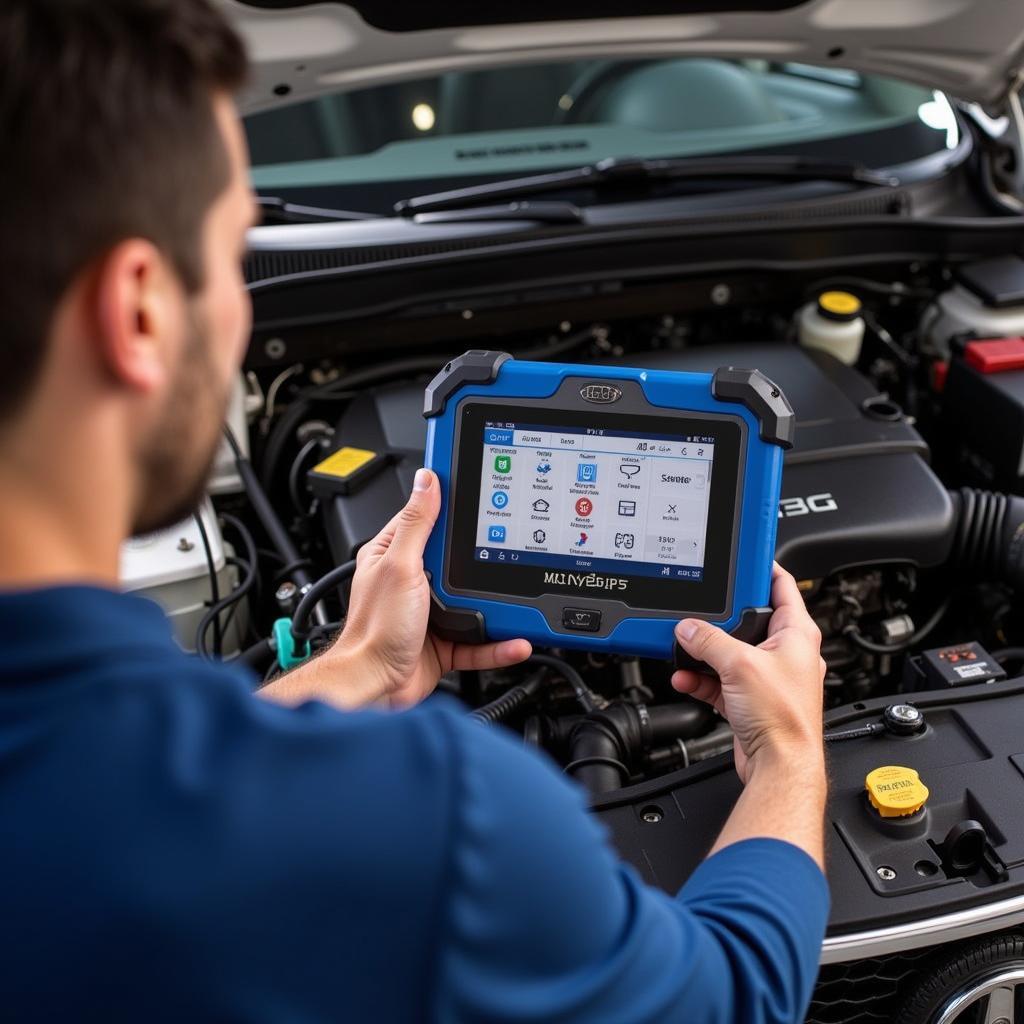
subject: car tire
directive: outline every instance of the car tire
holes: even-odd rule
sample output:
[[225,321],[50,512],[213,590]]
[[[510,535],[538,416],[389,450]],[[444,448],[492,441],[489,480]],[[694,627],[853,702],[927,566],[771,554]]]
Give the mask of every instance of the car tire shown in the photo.
[[[893,1024],[971,1024],[1005,1019],[1008,1024],[1024,1024],[1024,934],[1005,933],[960,945],[953,952],[944,954],[922,970],[919,981],[909,994],[893,1020]],[[1011,1007],[1007,1016],[998,1007]],[[992,999],[1001,1001],[992,1007]],[[990,1017],[989,1008],[996,1015]]]

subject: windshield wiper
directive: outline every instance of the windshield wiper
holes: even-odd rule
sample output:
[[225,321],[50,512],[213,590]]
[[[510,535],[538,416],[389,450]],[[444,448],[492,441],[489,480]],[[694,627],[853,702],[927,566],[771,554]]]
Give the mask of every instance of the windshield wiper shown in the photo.
[[365,212],[331,209],[290,203],[279,197],[258,195],[256,199],[257,206],[262,210],[264,222],[269,224],[276,223],[296,224],[379,219],[379,215]]
[[861,186],[894,187],[899,185],[899,178],[855,164],[831,162],[802,157],[733,157],[630,159],[612,158],[566,170],[510,179],[401,200],[394,207],[396,213],[406,216],[476,206],[497,201],[570,189],[616,187],[665,181],[717,179],[762,179],[786,181],[829,181]]

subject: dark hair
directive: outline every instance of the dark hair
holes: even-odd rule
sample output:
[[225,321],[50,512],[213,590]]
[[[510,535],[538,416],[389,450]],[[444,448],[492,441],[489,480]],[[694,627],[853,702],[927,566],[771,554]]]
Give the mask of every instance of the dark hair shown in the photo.
[[202,228],[208,209],[229,183],[228,156],[214,116],[214,93],[236,91],[246,78],[247,60],[241,39],[207,0],[3,0],[0,12],[0,296],[0,417],[6,418],[27,399],[43,364],[47,336],[58,302],[82,270],[121,240],[138,237],[150,240],[165,253],[191,294],[203,285]]

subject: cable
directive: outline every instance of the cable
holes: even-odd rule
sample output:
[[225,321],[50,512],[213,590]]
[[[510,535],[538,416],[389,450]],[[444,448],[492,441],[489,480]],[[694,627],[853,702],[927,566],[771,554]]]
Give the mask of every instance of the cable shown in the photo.
[[[245,574],[239,584],[232,592],[216,602],[205,614],[199,624],[196,637],[196,649],[200,656],[209,659],[210,653],[206,646],[206,634],[211,624],[218,628],[220,616],[227,609],[237,605],[255,585],[258,572],[258,556],[254,540],[245,525],[235,516],[225,513],[221,518],[239,534],[246,550],[246,559],[230,558],[229,563],[245,570]],[[222,653],[221,641],[218,637],[215,641],[214,654],[219,657]]]
[[[253,510],[267,534],[273,546],[287,565],[292,566],[292,578],[301,591],[305,591],[312,583],[312,578],[305,568],[306,561],[300,558],[298,551],[280,520],[259,480],[251,463],[244,455],[230,427],[225,426],[224,434],[235,456],[236,468]],[[317,622],[327,622],[327,614],[323,608],[318,607],[313,610]]]
[[301,449],[293,462],[289,472],[288,482],[289,494],[296,511],[303,516],[310,516],[310,509],[304,506],[299,489],[300,483],[299,478],[304,462],[312,451],[322,444],[323,439],[319,436],[306,442]]
[[887,731],[884,725],[880,723],[870,723],[862,727],[843,731],[828,733],[824,733],[824,742],[836,742],[876,735]]
[[836,276],[813,282],[804,289],[804,296],[808,299],[821,292],[836,289],[866,292],[892,297],[927,300],[935,296],[937,290],[928,288],[914,288],[903,285],[899,282],[889,284],[855,276]]
[[532,677],[506,691],[504,694],[487,704],[470,712],[469,717],[486,724],[496,724],[506,720],[519,708],[534,697],[540,686],[545,673],[539,672]]
[[327,593],[338,587],[355,573],[356,561],[352,560],[333,569],[311,585],[304,593],[293,615],[291,631],[296,643],[303,644],[310,638],[311,630],[306,628],[308,620],[313,609]]
[[850,623],[842,631],[854,644],[863,650],[872,654],[885,655],[901,653],[918,644],[930,634],[938,625],[948,610],[952,599],[947,597],[938,607],[924,624],[906,640],[898,644],[889,645],[881,644],[871,640],[861,633],[856,623]]
[[[218,577],[209,537],[200,512],[194,512],[193,518],[197,525],[205,552],[209,572],[211,592],[211,605],[215,607],[220,599]],[[214,628],[214,650],[219,655],[222,649],[222,637],[219,619],[215,619]],[[197,651],[199,638],[201,634],[197,634]]]
[[578,671],[564,659],[546,654],[533,654],[528,660],[527,664],[535,664],[554,669],[561,674],[572,687],[578,701],[586,713],[593,712],[603,706],[603,702],[589,688]]

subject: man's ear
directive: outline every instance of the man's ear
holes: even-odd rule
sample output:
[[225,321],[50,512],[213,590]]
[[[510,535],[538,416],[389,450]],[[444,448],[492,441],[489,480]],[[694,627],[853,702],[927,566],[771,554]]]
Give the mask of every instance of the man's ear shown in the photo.
[[95,282],[95,293],[99,354],[108,372],[121,384],[139,393],[153,393],[165,384],[173,357],[170,349],[180,328],[182,295],[180,284],[161,253],[152,243],[138,238],[120,243],[108,252],[98,267]]

